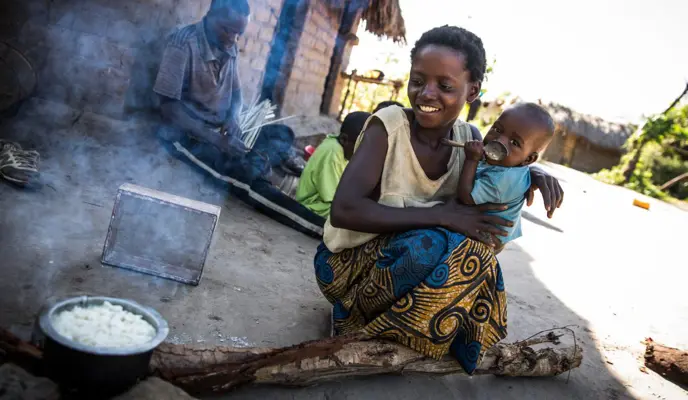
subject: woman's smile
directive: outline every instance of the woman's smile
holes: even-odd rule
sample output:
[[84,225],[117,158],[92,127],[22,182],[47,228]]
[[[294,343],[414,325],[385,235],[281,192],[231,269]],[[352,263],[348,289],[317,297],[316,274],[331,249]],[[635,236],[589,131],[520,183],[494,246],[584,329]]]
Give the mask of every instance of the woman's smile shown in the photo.
[[418,109],[422,112],[427,113],[435,113],[440,111],[441,109],[436,107],[424,105],[418,105]]

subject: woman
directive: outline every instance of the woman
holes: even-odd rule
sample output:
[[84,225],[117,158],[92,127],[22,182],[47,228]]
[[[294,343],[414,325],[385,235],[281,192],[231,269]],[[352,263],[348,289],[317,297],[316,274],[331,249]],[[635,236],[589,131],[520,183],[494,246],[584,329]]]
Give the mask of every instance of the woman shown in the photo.
[[[316,277],[322,292],[333,305],[333,325],[337,334],[365,331],[368,335],[395,340],[435,359],[449,353],[456,357],[467,373],[473,373],[485,350],[506,336],[506,300],[501,271],[493,249],[484,243],[485,235],[506,235],[500,227],[512,224],[488,212],[505,209],[504,205],[464,206],[453,200],[465,156],[462,149],[440,145],[443,137],[459,141],[482,140],[477,128],[456,119],[466,103],[478,98],[486,67],[485,52],[480,38],[462,28],[444,26],[425,33],[411,51],[412,62],[408,90],[411,109],[388,107],[371,117],[358,141],[358,147],[340,182],[325,229],[324,239],[315,256]],[[538,170],[531,170],[534,186],[529,193],[528,204],[532,203],[532,193],[535,188],[541,189],[549,217],[561,203],[564,195],[557,180]]]

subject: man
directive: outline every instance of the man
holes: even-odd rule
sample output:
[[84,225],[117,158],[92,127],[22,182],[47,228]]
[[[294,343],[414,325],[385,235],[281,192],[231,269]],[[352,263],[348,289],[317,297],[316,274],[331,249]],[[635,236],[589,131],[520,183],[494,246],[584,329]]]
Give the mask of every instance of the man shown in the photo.
[[329,135],[317,148],[309,160],[301,176],[296,193],[296,200],[308,209],[326,219],[330,212],[330,207],[340,179],[347,164],[353,155],[356,141],[370,114],[366,112],[352,112],[346,116],[341,126],[339,135]]
[[237,42],[248,24],[250,11],[247,0],[213,0],[205,17],[198,23],[181,28],[171,35],[166,46],[153,90],[161,97],[161,113],[165,122],[158,133],[161,138],[170,142],[179,141],[200,159],[221,173],[226,173],[234,161],[242,158],[246,150],[240,138],[241,132],[238,122],[238,116],[242,106],[242,99],[237,67],[238,55]]

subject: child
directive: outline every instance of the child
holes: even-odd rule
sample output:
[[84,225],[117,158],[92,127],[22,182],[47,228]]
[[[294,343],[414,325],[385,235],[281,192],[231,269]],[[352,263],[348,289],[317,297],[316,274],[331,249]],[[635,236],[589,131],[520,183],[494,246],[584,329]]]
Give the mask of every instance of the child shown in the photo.
[[353,154],[356,141],[364,125],[370,114],[366,112],[352,112],[346,116],[341,126],[339,135],[330,135],[319,145],[309,160],[300,178],[296,194],[296,200],[311,211],[325,218],[329,217],[331,204],[339,182],[345,168]]
[[[458,198],[460,202],[469,205],[488,203],[505,204],[508,209],[494,213],[515,223],[512,227],[504,227],[509,236],[496,236],[501,242],[501,246],[521,236],[520,212],[525,200],[525,193],[531,186],[529,166],[538,160],[540,151],[548,144],[554,134],[554,123],[548,112],[539,105],[532,103],[524,103],[512,107],[503,112],[492,126],[483,141],[468,141],[464,147],[466,158],[460,176],[458,190]],[[483,160],[484,145],[491,141],[498,141],[508,149],[508,155],[502,161]]]

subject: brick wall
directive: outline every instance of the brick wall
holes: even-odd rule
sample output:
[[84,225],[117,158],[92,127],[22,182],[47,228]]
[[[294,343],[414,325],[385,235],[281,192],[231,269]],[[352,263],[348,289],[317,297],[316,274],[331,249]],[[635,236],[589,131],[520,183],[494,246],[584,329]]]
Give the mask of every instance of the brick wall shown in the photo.
[[[36,96],[68,104],[73,107],[118,118],[123,116],[125,109],[145,108],[152,104],[151,89],[165,37],[177,27],[201,20],[207,9],[210,0],[51,0],[8,0],[1,6],[0,36],[16,44],[32,62],[40,77]],[[281,7],[281,0],[249,0],[254,15],[240,44],[240,72],[245,96],[248,102],[256,93],[269,52],[273,33]]]
[[239,41],[240,48],[239,71],[245,104],[251,102],[260,91],[264,71],[270,53],[274,32],[279,18],[283,0],[250,0],[252,16],[245,33]]
[[341,9],[330,9],[323,0],[313,0],[309,8],[300,42],[295,57],[294,63],[287,87],[283,104],[282,115],[289,115],[299,114],[304,115],[319,115],[322,97],[341,16]]

